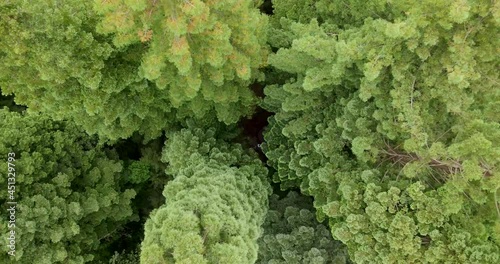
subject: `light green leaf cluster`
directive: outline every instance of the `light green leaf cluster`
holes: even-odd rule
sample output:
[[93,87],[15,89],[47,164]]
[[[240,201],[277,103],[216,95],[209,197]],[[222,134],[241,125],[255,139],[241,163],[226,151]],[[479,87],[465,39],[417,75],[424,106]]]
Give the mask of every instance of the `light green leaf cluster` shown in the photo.
[[264,234],[259,240],[259,260],[255,263],[262,264],[289,264],[298,263],[310,264],[331,263],[340,264],[349,263],[347,253],[346,247],[339,242],[332,239],[329,228],[323,224],[317,222],[311,198],[299,195],[297,192],[290,191],[285,198],[279,199],[279,195],[273,194],[270,198],[270,207],[263,226],[264,230]]
[[0,83],[3,94],[15,94],[16,103],[27,105],[31,112],[43,111],[56,120],[71,119],[91,134],[96,134],[105,139],[127,138],[137,131],[149,138],[154,138],[159,136],[163,128],[168,128],[176,119],[167,95],[138,75],[138,68],[144,48],[139,46],[119,50],[112,47],[111,39],[96,33],[97,15],[88,1],[66,1],[63,5],[53,1],[44,0],[32,3],[27,1],[5,1],[0,4],[0,12],[5,19],[0,20],[0,31],[2,35],[0,42]]
[[[226,123],[236,123],[240,117],[250,115],[255,107],[256,98],[248,86],[260,76],[258,69],[265,63],[267,53],[265,47],[267,17],[260,14],[250,1],[171,1],[167,4],[159,1],[98,1],[95,5],[91,2],[71,0],[61,4],[48,0],[32,2],[25,1],[5,1],[0,4],[0,13],[5,19],[0,20],[0,85],[5,95],[15,94],[16,103],[28,106],[31,112],[41,111],[49,114],[56,120],[72,119],[90,134],[98,134],[102,139],[111,141],[127,138],[138,132],[147,140],[158,138],[163,131],[177,128],[178,121],[187,118],[205,119],[213,116]],[[150,40],[146,40],[150,30],[154,32]],[[139,32],[145,33],[141,44]]]
[[[0,262],[5,263],[15,260],[21,263],[38,263],[42,264],[63,263],[84,263],[95,259],[95,253],[106,240],[109,234],[134,217],[130,203],[136,194],[134,190],[122,188],[119,183],[122,169],[121,162],[109,158],[105,151],[96,146],[93,140],[71,123],[53,121],[46,115],[23,115],[5,110],[0,110],[0,118],[2,125],[0,132],[0,156],[8,158],[8,153],[15,153],[15,186],[14,193],[8,193],[7,187],[0,190],[0,202],[5,209],[11,206],[10,201],[16,201],[16,216],[15,227],[16,245],[15,258],[8,254],[7,240],[2,239]],[[7,186],[8,163],[4,161],[0,166],[0,184]],[[11,230],[5,224],[0,226],[0,232],[3,237],[8,237]],[[10,211],[2,210],[1,215],[2,219],[9,219]],[[9,195],[13,195],[14,200],[10,200]]]
[[189,128],[170,135],[163,152],[163,161],[169,164],[168,173],[174,175],[174,180],[170,181],[165,188],[166,204],[152,212],[145,226],[145,236],[141,249],[141,263],[228,263],[254,263],[257,258],[257,240],[262,232],[261,227],[265,216],[270,188],[266,179],[267,171],[257,158],[257,154],[246,151],[239,145],[232,145],[215,138],[215,129]]
[[352,260],[357,263],[495,263],[500,260],[498,192],[500,185],[497,168],[500,164],[500,108],[500,102],[497,48],[499,44],[499,32],[497,7],[488,1],[446,1],[418,3],[409,1],[392,2],[375,16],[371,9],[358,5],[358,1],[341,1],[352,8],[341,11],[351,17],[342,28],[337,14],[330,20],[313,20],[302,23],[294,16],[281,18],[280,29],[286,38],[272,40],[274,45],[282,45],[275,55],[270,56],[269,62],[285,79],[266,88],[265,107],[275,113],[265,134],[264,150],[271,166],[278,169],[272,180],[281,183],[282,188],[297,186],[305,193],[313,196],[318,219],[328,218],[334,237],[347,245]]
[[213,1],[191,0],[155,1],[106,1],[95,0],[95,8],[103,17],[97,28],[100,33],[113,34],[113,43],[118,47],[125,47],[139,43],[147,43],[147,51],[143,54],[140,69],[141,76],[156,83],[158,89],[165,90],[169,94],[172,105],[177,108],[187,104],[196,116],[202,116],[214,108],[219,120],[229,123],[234,123],[243,115],[249,115],[255,102],[254,96],[247,86],[259,76],[258,68],[264,65],[267,52],[265,48],[267,17],[259,13],[252,0],[236,0]]

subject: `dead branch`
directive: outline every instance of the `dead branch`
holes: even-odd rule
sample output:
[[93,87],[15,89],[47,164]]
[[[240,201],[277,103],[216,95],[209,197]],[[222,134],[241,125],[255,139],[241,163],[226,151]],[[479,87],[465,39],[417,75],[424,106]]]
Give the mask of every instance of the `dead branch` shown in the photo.
[[[410,162],[414,162],[424,160],[415,153],[408,153],[393,147],[386,143],[386,149],[381,152],[385,157],[383,159],[392,161],[393,164],[397,164],[403,167]],[[457,160],[451,160],[447,161],[436,159],[431,159],[427,164],[432,168],[442,173],[449,174],[458,174],[463,172],[463,166],[461,161]],[[492,168],[483,161],[481,161],[479,165],[483,170],[483,177],[489,177],[493,176]]]

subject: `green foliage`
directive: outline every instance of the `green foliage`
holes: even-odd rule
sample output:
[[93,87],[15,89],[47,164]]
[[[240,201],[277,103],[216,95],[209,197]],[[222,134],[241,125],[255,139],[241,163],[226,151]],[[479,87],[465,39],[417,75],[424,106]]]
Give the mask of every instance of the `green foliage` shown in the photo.
[[148,180],[151,176],[151,169],[150,167],[146,162],[136,161],[135,160],[130,162],[125,171],[124,178],[125,178],[127,182],[134,184],[139,184],[144,182]]
[[138,252],[137,250],[135,251],[126,253],[124,252],[120,254],[121,253],[115,252],[115,253],[111,259],[110,258],[109,264],[139,264],[140,262],[140,257]]
[[152,210],[159,207],[165,203],[165,198],[162,194],[164,187],[172,178],[172,176],[165,174],[165,169],[167,168],[167,164],[161,162],[161,154],[164,143],[161,139],[157,139],[150,142],[141,149],[141,157],[139,161],[133,161],[139,170],[136,169],[135,177],[140,182],[134,189],[139,189],[138,195],[136,199],[139,212],[142,213],[142,220],[145,222]]
[[[9,259],[4,239],[0,262],[39,263],[218,263],[222,264],[269,263],[500,263],[500,93],[499,84],[500,2],[481,0],[396,1],[324,0],[177,0],[5,1],[0,2],[0,121],[0,157],[16,152],[16,257]],[[253,113],[257,104],[274,114],[269,120],[262,149],[273,172],[269,174],[256,153],[235,142],[257,145],[258,129],[251,123],[237,121],[253,114],[256,121],[267,112]],[[271,195],[271,210],[267,207],[271,191],[268,176],[284,190],[296,188],[313,199],[293,193],[281,200]],[[7,184],[8,164],[0,164],[0,183]],[[0,201],[7,208],[8,190],[1,188]],[[266,84],[264,101],[257,98],[262,84]],[[5,238],[10,230],[3,224],[0,232]],[[142,239],[141,251],[133,251]]]
[[1,2],[0,9],[3,18],[0,22],[0,31],[3,37],[0,41],[0,82],[4,92],[16,95],[16,102],[27,105],[30,111],[41,111],[51,115],[55,120],[72,119],[90,134],[98,134],[104,138],[115,139],[129,137],[135,131],[139,130],[150,138],[157,137],[163,127],[168,126],[172,122],[152,122],[152,116],[165,121],[173,118],[169,104],[152,100],[156,98],[165,103],[160,91],[137,75],[137,69],[142,48],[138,46],[125,51],[120,51],[113,48],[110,40],[96,34],[97,15],[93,12],[88,1],[66,1],[64,5],[51,1],[45,0],[32,3],[27,1]]
[[[263,147],[271,165],[278,170],[272,179],[284,188],[299,186],[304,193],[314,196],[318,219],[328,218],[333,236],[347,245],[352,259],[355,263],[496,263],[500,260],[498,234],[500,223],[497,194],[500,184],[497,171],[500,161],[500,108],[500,101],[497,51],[499,27],[498,7],[487,1],[393,2],[374,12],[355,1],[343,1],[349,8],[328,19],[303,20],[291,13],[290,18],[280,18],[279,34],[273,34],[272,44],[281,48],[268,59],[276,71],[294,75],[286,81],[266,87],[265,108],[276,113],[265,134],[266,143]],[[277,9],[277,14],[289,14]],[[345,17],[345,24],[338,18]]]
[[15,104],[13,96],[4,96],[2,93],[1,88],[0,90],[0,109],[2,109],[5,107],[9,108],[10,111],[22,112],[27,109],[26,108],[26,107],[19,105]]
[[[16,244],[15,258],[8,255],[7,240],[3,239],[1,250],[0,262],[7,263],[11,260],[16,260],[20,263],[84,263],[95,259],[94,253],[104,244],[110,240],[112,232],[134,217],[130,204],[135,195],[135,190],[122,188],[120,184],[122,166],[120,161],[109,158],[105,151],[95,145],[95,141],[71,123],[52,121],[47,115],[23,115],[3,109],[0,113],[2,128],[0,132],[0,156],[6,158],[10,152],[15,153],[15,186],[15,192],[7,193],[7,181],[8,163],[3,161],[0,165],[0,182],[5,188],[0,189],[0,202],[3,208],[10,208],[8,196],[12,194],[16,203],[16,220],[15,224]],[[6,224],[1,224],[0,231],[3,237],[8,237],[9,230]],[[2,219],[8,219],[9,211],[2,210],[1,215]]]
[[298,22],[307,23],[313,18],[318,18],[318,12],[315,3],[324,2],[326,1],[303,0],[301,1],[293,0],[272,0],[273,8],[273,15],[271,21],[273,24],[274,28],[279,27],[279,23],[282,18],[291,19]]
[[232,0],[216,1],[188,0],[161,1],[107,1],[95,0],[95,9],[104,16],[98,27],[98,32],[108,34],[113,33],[113,43],[118,47],[125,47],[143,42],[147,44],[147,50],[142,56],[140,75],[151,81],[155,82],[158,88],[169,93],[172,105],[177,108],[187,104],[195,116],[200,117],[214,108],[219,120],[229,123],[234,123],[243,115],[250,115],[255,98],[247,87],[259,74],[258,69],[265,61],[266,51],[264,47],[266,33],[267,17],[259,13],[252,0],[236,1]]
[[[252,114],[256,99],[248,85],[259,76],[258,68],[266,59],[265,39],[266,17],[260,14],[250,1],[171,1],[167,3],[139,1],[97,1],[95,5],[89,1],[66,1],[63,5],[51,0],[41,0],[33,3],[26,1],[3,1],[0,5],[0,13],[3,18],[0,22],[0,85],[6,95],[16,94],[16,102],[28,106],[30,111],[40,111],[49,114],[56,120],[71,119],[91,134],[98,134],[103,140],[115,140],[127,138],[139,131],[148,140],[159,137],[163,130],[177,129],[178,121],[190,117],[201,119],[216,117],[226,123],[236,123],[240,117]],[[148,41],[144,40],[150,30],[154,33]],[[142,44],[138,32],[144,32]],[[159,19],[165,15],[169,19]],[[116,33],[108,36],[103,34]]]
[[162,160],[170,165],[166,171],[175,177],[165,188],[166,204],[153,212],[145,227],[145,236],[141,250],[141,263],[248,263],[254,263],[257,258],[257,240],[261,233],[261,228],[267,208],[268,196],[271,190],[266,178],[267,172],[258,159],[256,154],[243,150],[240,145],[232,145],[216,137],[216,129],[189,128],[175,133],[170,136],[164,148]]
[[263,226],[264,230],[264,234],[259,240],[259,260],[255,263],[284,264],[302,263],[307,264],[333,263],[338,264],[348,263],[347,249],[341,243],[332,239],[330,231],[328,227],[316,221],[315,216],[315,210],[312,205],[312,199],[302,196],[295,192],[290,191],[284,199],[279,199],[279,195],[273,194],[270,198],[270,208],[267,213],[266,220]]

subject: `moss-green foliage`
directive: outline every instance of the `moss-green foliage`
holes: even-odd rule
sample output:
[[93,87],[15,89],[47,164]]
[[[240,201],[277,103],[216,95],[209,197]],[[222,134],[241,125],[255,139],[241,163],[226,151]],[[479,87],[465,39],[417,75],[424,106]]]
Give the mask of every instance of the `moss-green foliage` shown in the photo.
[[383,18],[388,20],[392,20],[399,15],[399,9],[394,7],[408,6],[411,1],[400,1],[397,3],[391,3],[382,0],[366,1],[357,0],[343,1],[319,0],[272,0],[274,11],[274,15],[271,20],[275,26],[279,25],[279,22],[288,19],[298,22],[305,23],[309,23],[311,19],[316,19],[322,23],[335,24],[343,28],[363,25],[365,18]]
[[268,60],[275,70],[293,74],[293,78],[266,87],[266,109],[276,112],[266,133],[264,149],[270,164],[278,170],[273,179],[284,187],[300,186],[303,192],[314,196],[318,219],[328,218],[334,238],[347,244],[352,260],[357,263],[497,263],[500,259],[500,217],[498,201],[500,182],[497,169],[500,163],[500,98],[497,48],[500,18],[498,4],[485,1],[428,1],[424,2],[398,1],[385,5],[385,11],[377,14],[353,1],[337,1],[352,7],[341,12],[348,18],[343,26],[337,19],[302,21],[295,17],[281,19],[281,35],[273,34],[272,42],[283,47]]
[[[7,159],[8,153],[15,152],[15,186],[14,201],[17,202],[15,230],[16,234],[16,248],[15,257],[8,256],[7,251],[6,240],[2,239],[0,262],[5,263],[15,260],[20,263],[83,263],[92,260],[100,245],[108,241],[113,232],[127,221],[132,219],[133,215],[130,204],[135,194],[134,190],[122,188],[119,184],[123,166],[120,161],[109,158],[105,151],[96,146],[93,140],[71,123],[52,121],[48,115],[23,115],[13,112],[8,112],[5,107],[0,113],[2,124],[0,131],[0,156]],[[0,164],[0,184],[5,187],[0,190],[0,203],[3,208],[8,208],[7,177],[8,165],[5,161]],[[1,224],[0,232],[5,239],[9,231],[6,224]],[[1,218],[8,219],[8,211],[2,209]]]
[[[147,168],[148,180],[140,185],[134,189],[140,189],[140,191],[137,198],[139,210],[144,218],[144,222],[146,220],[152,210],[159,207],[165,203],[165,198],[162,194],[164,187],[172,178],[172,176],[165,173],[165,169],[167,168],[167,164],[161,162],[161,154],[164,143],[160,138],[149,143],[141,149],[141,157],[139,161],[133,161],[133,163],[137,163],[138,167],[143,169]],[[141,173],[138,178],[141,179],[146,179],[145,175]],[[146,172],[146,170],[135,170],[138,172]]]
[[267,172],[258,159],[256,154],[243,150],[240,145],[233,145],[217,138],[215,129],[190,128],[172,134],[168,139],[163,152],[163,161],[169,164],[167,172],[175,177],[164,189],[166,204],[153,212],[145,227],[145,237],[141,249],[141,263],[219,263],[223,264],[244,263],[254,263],[257,258],[257,239],[262,233],[261,228],[267,208],[268,196],[271,190],[266,178]]
[[[129,137],[138,131],[148,140],[160,137],[162,130],[177,129],[176,122],[190,116],[200,119],[215,117],[226,123],[236,123],[241,116],[250,115],[256,100],[248,85],[259,76],[258,68],[265,62],[266,51],[264,47],[267,18],[259,13],[250,1],[168,1],[164,3],[160,1],[97,1],[96,6],[90,1],[66,0],[64,4],[49,0],[32,2],[26,1],[1,1],[0,13],[3,18],[0,22],[0,85],[5,94],[16,94],[16,103],[27,105],[31,111],[48,112],[55,120],[72,119],[90,134],[97,134],[104,139],[115,140]],[[138,32],[147,32],[151,29],[153,33],[151,40],[141,42]]]
[[270,197],[269,208],[264,225],[264,234],[259,240],[259,260],[255,263],[262,264],[324,264],[328,263],[341,264],[348,263],[347,249],[339,241],[333,241],[329,228],[323,224],[317,222],[311,198],[302,196],[296,192],[290,191],[285,198],[279,199],[278,195],[274,194]]

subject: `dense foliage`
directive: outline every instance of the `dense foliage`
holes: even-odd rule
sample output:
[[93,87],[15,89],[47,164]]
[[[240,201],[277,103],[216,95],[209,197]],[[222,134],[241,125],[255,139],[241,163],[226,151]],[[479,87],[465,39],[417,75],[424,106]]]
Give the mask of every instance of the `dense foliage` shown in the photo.
[[[7,187],[0,190],[0,203],[10,209],[9,198],[13,194],[16,210],[16,251],[14,259],[22,263],[83,263],[95,258],[93,253],[98,251],[100,244],[106,242],[108,235],[134,216],[130,204],[136,193],[133,189],[125,189],[120,185],[122,163],[112,157],[116,156],[101,149],[79,129],[70,123],[53,121],[46,115],[23,115],[3,109],[0,113],[2,128],[0,132],[0,156],[7,157],[9,153],[15,153],[15,182],[13,192],[8,191]],[[9,249],[6,244],[7,240],[2,239],[0,262],[7,263],[11,256],[6,253]],[[1,183],[7,186],[7,163],[3,162],[0,166],[2,172]],[[10,237],[6,224],[1,224],[0,232],[4,238]],[[4,220],[9,219],[10,211],[2,210],[1,215]]]
[[276,69],[288,73],[266,88],[266,108],[276,113],[265,136],[265,152],[271,165],[278,170],[273,179],[283,187],[300,186],[303,192],[314,197],[319,219],[328,218],[333,236],[348,245],[352,260],[357,263],[429,263],[497,263],[500,259],[500,216],[497,196],[500,182],[494,173],[500,162],[500,95],[498,87],[498,38],[490,38],[491,34],[498,35],[498,7],[485,3],[471,3],[454,1],[423,4],[402,0],[387,6],[373,17],[367,13],[360,24],[354,0],[347,15],[349,23],[340,25],[336,19],[313,20],[301,23],[301,18],[291,11],[290,17],[281,17],[279,32],[269,41],[281,49],[268,60]]
[[[3,239],[0,263],[197,263],[275,263],[500,263],[500,75],[500,1],[472,0],[409,1],[309,0],[66,0],[0,1],[0,159],[7,160],[15,153],[16,228],[1,223],[0,233],[6,238],[16,231],[16,255],[9,256],[7,244],[13,240]],[[2,161],[0,168],[0,203],[9,210],[8,177],[14,166]],[[13,211],[3,210],[0,214],[6,220]]]
[[140,263],[139,255],[137,251],[133,251],[135,252],[125,253],[121,253],[115,252],[115,253],[112,257],[109,262],[109,264],[136,264]]
[[261,233],[261,227],[267,208],[267,198],[270,192],[270,186],[266,179],[267,171],[256,157],[255,153],[248,153],[238,145],[232,145],[216,139],[215,130],[192,129],[180,131],[169,138],[163,152],[163,160],[171,165],[167,171],[175,177],[165,188],[166,204],[151,213],[151,218],[145,223],[145,237],[141,249],[141,263],[154,263],[254,263],[257,257],[257,240]]
[[332,239],[330,232],[327,226],[317,222],[315,218],[315,210],[312,204],[312,198],[301,196],[296,192],[290,191],[285,198],[280,199],[278,195],[274,194],[270,197],[269,206],[269,210],[267,214],[265,223],[263,225],[264,233],[259,240],[259,258],[256,263],[262,264],[266,263],[273,264],[297,264],[301,263],[308,264],[316,264],[325,263],[342,264],[347,263],[348,258],[345,247],[340,243]]
[[147,1],[97,1],[94,6],[91,1],[67,1],[62,6],[55,1],[43,0],[34,2],[22,1],[14,3],[9,1],[0,4],[0,13],[5,19],[0,20],[0,59],[0,85],[6,94],[16,93],[16,103],[27,105],[31,110],[49,113],[56,119],[72,119],[89,133],[113,140],[130,137],[136,131],[151,139],[158,137],[162,131],[174,128],[177,120],[187,117],[205,118],[213,114],[226,123],[236,123],[240,117],[251,114],[256,100],[248,86],[259,75],[258,67],[265,62],[265,33],[267,18],[259,13],[250,0],[229,3],[208,1],[175,1],[147,3]]
[[253,95],[246,87],[257,77],[258,69],[265,61],[266,50],[264,46],[267,18],[254,8],[252,0],[226,1],[203,1],[199,0],[183,1],[178,0],[170,1],[97,1],[97,10],[104,15],[103,21],[98,25],[98,32],[109,34],[114,33],[113,43],[118,47],[127,47],[141,42],[147,44],[147,50],[142,56],[140,75],[155,83],[160,90],[168,89],[169,99],[174,107],[179,108],[185,104],[194,116],[201,117],[213,108],[220,120],[230,124],[236,122],[241,115],[248,115],[254,100]]

